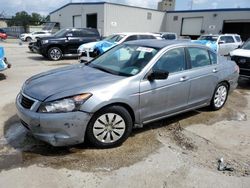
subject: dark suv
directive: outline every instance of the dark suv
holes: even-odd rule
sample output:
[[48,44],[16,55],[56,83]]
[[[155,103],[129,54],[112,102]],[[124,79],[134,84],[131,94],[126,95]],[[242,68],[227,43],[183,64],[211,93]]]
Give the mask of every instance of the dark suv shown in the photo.
[[59,31],[53,35],[48,37],[44,37],[37,39],[37,41],[34,45],[33,49],[45,57],[55,61],[60,60],[64,55],[64,57],[69,56],[77,56],[77,50],[80,45],[85,43],[92,42],[100,40],[100,36],[99,32],[95,29],[89,28],[66,28],[68,29],[63,29]]

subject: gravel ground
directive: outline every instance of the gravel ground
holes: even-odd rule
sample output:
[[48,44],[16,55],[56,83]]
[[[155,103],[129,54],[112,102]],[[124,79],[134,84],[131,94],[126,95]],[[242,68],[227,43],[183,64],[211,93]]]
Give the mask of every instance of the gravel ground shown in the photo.
[[[0,73],[0,177],[1,187],[68,187],[165,187],[250,187],[250,119],[250,80],[240,80],[238,88],[230,96],[224,108],[216,112],[212,112],[207,109],[200,109],[150,124],[141,129],[136,129],[126,142],[121,147],[102,150],[89,147],[87,143],[69,147],[55,148],[33,138],[21,125],[17,117],[14,102],[16,96],[25,80],[34,74],[60,67],[78,63],[76,59],[68,59],[57,62],[48,61],[39,55],[28,51],[27,44],[20,45],[18,40],[8,40],[0,43],[5,49],[7,57],[12,64],[12,68]],[[218,161],[221,157],[234,170],[230,171],[217,171]]]

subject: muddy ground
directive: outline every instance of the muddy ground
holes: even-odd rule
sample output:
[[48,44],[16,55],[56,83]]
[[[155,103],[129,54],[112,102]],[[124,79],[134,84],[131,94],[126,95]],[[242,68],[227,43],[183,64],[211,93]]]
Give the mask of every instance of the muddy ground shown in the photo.
[[[240,80],[238,88],[230,95],[224,108],[219,111],[212,112],[205,108],[190,112],[150,124],[141,129],[136,129],[126,142],[121,146],[117,148],[101,150],[90,147],[88,143],[67,147],[56,148],[35,139],[22,127],[16,115],[14,100],[21,87],[22,83],[30,76],[37,73],[55,68],[77,63],[77,59],[68,59],[57,62],[50,62],[36,54],[28,52],[27,44],[19,45],[17,41],[12,40],[0,44],[5,47],[6,53],[9,60],[13,65],[11,69],[0,73],[0,163],[0,185],[4,187],[250,187],[250,80]],[[218,159],[223,158],[232,171],[218,171]]]

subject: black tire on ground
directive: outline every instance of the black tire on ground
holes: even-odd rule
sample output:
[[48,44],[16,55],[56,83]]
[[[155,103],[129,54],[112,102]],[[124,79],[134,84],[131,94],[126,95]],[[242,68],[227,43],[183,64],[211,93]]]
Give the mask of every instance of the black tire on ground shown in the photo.
[[48,58],[47,54],[41,54],[44,58]]
[[58,47],[52,47],[50,48],[49,49],[47,55],[50,60],[57,61],[61,59],[63,55],[62,50]]
[[[215,111],[221,109],[225,104],[227,100],[228,96],[228,91],[229,89],[228,84],[227,84],[223,82],[221,83],[219,83],[215,89],[212,99],[210,103],[210,109]],[[216,103],[216,97],[218,101],[219,100],[221,99],[221,103]],[[222,94],[223,93],[225,94]]]
[[30,37],[26,37],[26,41],[28,42],[32,41],[32,38]]
[[[86,130],[86,134],[85,134],[88,141],[94,146],[98,148],[109,148],[118,146],[122,144],[129,136],[132,131],[133,123],[131,116],[127,110],[123,107],[119,106],[112,106],[102,109],[94,114],[89,123]],[[103,137],[103,141],[98,140],[97,136],[101,133],[103,134],[99,135]],[[108,125],[109,125],[112,124],[113,130],[108,130]],[[104,122],[99,119],[103,117],[105,117]],[[99,134],[95,133],[93,132],[97,131],[101,132]],[[105,125],[105,120],[110,123],[106,124]],[[101,128],[96,126],[97,125],[106,128]],[[107,116],[111,117],[113,118],[107,118]],[[119,132],[121,131],[125,131],[123,133]],[[120,122],[122,118],[123,122]],[[110,131],[109,133],[107,132]],[[120,137],[118,138],[115,137]]]

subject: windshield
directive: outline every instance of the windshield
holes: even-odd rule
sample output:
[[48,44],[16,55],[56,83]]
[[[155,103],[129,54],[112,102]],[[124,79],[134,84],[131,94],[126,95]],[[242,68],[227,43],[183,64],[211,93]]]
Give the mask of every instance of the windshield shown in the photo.
[[63,29],[61,30],[60,30],[53,35],[56,37],[64,37],[68,31],[67,29]]
[[118,42],[126,36],[124,35],[113,35],[109,36],[103,40],[105,41],[113,43],[117,43]]
[[200,40],[207,40],[211,41],[216,42],[218,38],[218,36],[201,36],[197,39]]
[[242,49],[250,50],[250,40],[247,41],[243,44]]
[[138,74],[148,63],[155,55],[158,51],[158,49],[147,47],[140,46],[134,45],[124,44],[115,47],[105,53],[99,57],[93,60],[89,65],[91,67],[113,74],[123,76],[132,76]]

